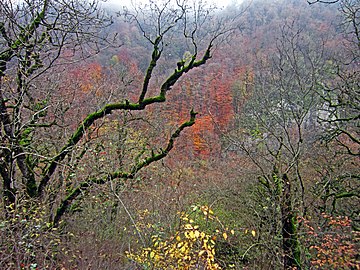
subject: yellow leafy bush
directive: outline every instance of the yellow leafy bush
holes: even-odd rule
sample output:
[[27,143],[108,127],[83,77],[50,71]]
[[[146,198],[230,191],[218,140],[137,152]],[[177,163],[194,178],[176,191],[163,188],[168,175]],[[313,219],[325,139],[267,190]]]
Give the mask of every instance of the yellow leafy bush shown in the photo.
[[[199,223],[190,218],[190,214],[183,212],[179,213],[179,224],[177,230],[169,236],[165,237],[160,234],[151,235],[152,240],[152,244],[136,252],[129,252],[126,254],[129,259],[140,265],[145,269],[183,269],[187,270],[194,269],[205,269],[210,270],[221,269],[215,258],[215,242],[217,237],[222,237],[225,241],[228,236],[224,230],[220,230],[210,233],[200,228]],[[201,219],[213,222],[217,220],[210,208],[206,206],[199,207],[195,206],[193,210],[201,214]]]

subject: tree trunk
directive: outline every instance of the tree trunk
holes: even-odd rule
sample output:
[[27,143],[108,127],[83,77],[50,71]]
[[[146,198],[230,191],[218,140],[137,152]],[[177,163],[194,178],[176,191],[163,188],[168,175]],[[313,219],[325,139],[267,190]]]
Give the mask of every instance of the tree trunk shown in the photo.
[[299,244],[297,239],[296,226],[296,216],[292,208],[291,201],[291,189],[290,182],[286,173],[283,176],[283,193],[281,206],[282,222],[282,231],[283,245],[284,259],[283,261],[285,270],[292,269],[301,269],[300,260],[300,253]]

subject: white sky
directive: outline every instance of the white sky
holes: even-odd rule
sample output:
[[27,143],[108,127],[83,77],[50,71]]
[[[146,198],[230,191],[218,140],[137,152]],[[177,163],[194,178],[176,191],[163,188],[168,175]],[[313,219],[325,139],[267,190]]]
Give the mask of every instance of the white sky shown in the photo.
[[[146,0],[106,0],[107,4],[108,4],[120,7],[125,6],[131,6],[131,4],[132,2],[136,4],[137,3],[145,3],[148,1]],[[228,4],[233,3],[239,3],[243,1],[244,0],[208,0],[203,2],[213,3],[217,5],[219,7],[226,7]]]

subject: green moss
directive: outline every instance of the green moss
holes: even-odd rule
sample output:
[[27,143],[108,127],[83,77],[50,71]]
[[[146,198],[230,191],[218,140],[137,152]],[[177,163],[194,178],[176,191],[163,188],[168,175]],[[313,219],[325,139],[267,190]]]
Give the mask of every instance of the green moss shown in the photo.
[[31,143],[32,139],[32,138],[31,134],[33,130],[34,129],[29,127],[25,129],[22,133],[20,137],[19,144],[19,145],[23,146],[27,146]]

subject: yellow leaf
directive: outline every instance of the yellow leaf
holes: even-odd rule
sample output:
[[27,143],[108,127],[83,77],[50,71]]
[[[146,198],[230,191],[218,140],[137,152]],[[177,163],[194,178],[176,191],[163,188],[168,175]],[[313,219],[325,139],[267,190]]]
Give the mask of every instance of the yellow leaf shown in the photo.
[[184,227],[185,229],[190,230],[188,229],[193,229],[192,225],[190,224],[185,224]]
[[235,234],[234,230],[232,230],[230,231],[233,236]]
[[228,237],[226,233],[225,232],[222,234],[224,239],[227,240]]
[[207,250],[201,250],[198,255],[199,257],[203,255],[206,251]]
[[150,258],[154,258],[155,254],[154,250],[153,252],[152,250],[150,253]]
[[256,234],[255,230],[252,230],[251,233],[253,236],[254,238],[256,235]]
[[180,241],[181,239],[180,235],[177,235],[176,238],[177,241]]
[[185,245],[180,248],[180,252],[184,253],[186,250],[186,246]]

